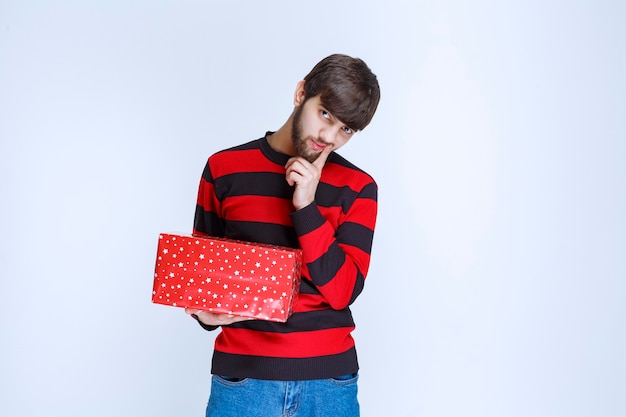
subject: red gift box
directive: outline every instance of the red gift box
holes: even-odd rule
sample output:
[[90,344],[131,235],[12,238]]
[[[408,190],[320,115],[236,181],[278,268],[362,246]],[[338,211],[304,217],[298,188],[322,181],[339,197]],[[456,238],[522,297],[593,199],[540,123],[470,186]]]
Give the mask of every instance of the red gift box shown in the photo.
[[302,251],[299,249],[220,238],[170,234],[160,234],[155,269],[152,302],[179,307],[185,307],[272,321],[285,322],[293,311],[299,289]]

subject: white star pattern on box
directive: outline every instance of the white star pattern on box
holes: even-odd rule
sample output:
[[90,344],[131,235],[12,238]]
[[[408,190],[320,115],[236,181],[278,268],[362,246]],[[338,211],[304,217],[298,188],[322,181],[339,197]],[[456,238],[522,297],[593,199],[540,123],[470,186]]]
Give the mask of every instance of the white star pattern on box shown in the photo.
[[155,273],[155,284],[153,288],[153,302],[181,307],[191,307],[219,313],[240,315],[260,319],[284,322],[292,312],[296,301],[299,288],[301,260],[301,250],[215,238],[201,238],[189,236],[162,234],[159,238],[159,245]]

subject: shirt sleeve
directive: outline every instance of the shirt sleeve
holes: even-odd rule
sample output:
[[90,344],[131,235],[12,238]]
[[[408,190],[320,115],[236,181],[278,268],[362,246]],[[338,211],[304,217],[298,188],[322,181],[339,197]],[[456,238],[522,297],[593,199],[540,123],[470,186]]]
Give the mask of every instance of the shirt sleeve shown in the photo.
[[321,209],[316,202],[290,214],[303,252],[303,260],[306,265],[311,280],[333,309],[341,310],[352,304],[362,291],[369,267],[373,237],[377,213],[377,186],[375,182],[370,182],[359,192],[336,229],[324,216]]
[[207,162],[202,174],[199,185],[193,227],[193,234],[200,235],[220,237],[224,237],[224,223],[220,217],[221,203],[216,194],[214,182],[210,166],[210,158]]
[[[193,235],[223,237],[224,233],[223,223],[219,217],[220,207],[220,203],[215,193],[214,182],[211,173],[209,162],[208,160],[201,177],[198,192],[193,227]],[[205,324],[201,322],[194,316],[199,325],[207,331],[212,331],[220,327]]]

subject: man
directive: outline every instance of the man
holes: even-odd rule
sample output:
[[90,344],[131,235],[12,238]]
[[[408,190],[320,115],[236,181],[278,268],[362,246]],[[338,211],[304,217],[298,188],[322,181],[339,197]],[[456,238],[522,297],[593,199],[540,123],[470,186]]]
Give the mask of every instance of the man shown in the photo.
[[349,306],[362,291],[368,269],[377,210],[377,185],[370,176],[334,152],[369,124],[376,110],[380,95],[377,78],[362,60],[337,53],[320,61],[296,87],[293,112],[280,129],[248,143],[216,153],[209,158],[200,182],[193,233],[300,248],[303,250],[302,280],[297,304],[293,314],[285,324],[186,309],[204,328],[211,331],[221,327],[221,333],[216,337],[212,365],[212,385],[206,417],[258,417],[271,416],[352,417],[360,415],[357,397],[358,365],[354,341],[351,335],[354,325]]

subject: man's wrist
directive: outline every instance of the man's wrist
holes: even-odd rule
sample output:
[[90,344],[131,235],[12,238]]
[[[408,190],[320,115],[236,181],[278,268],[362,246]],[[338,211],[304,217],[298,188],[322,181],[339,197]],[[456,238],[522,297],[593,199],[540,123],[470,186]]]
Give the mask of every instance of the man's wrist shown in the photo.
[[320,211],[315,201],[306,206],[291,213],[291,216],[296,232],[299,236],[304,235],[322,226],[327,221]]

